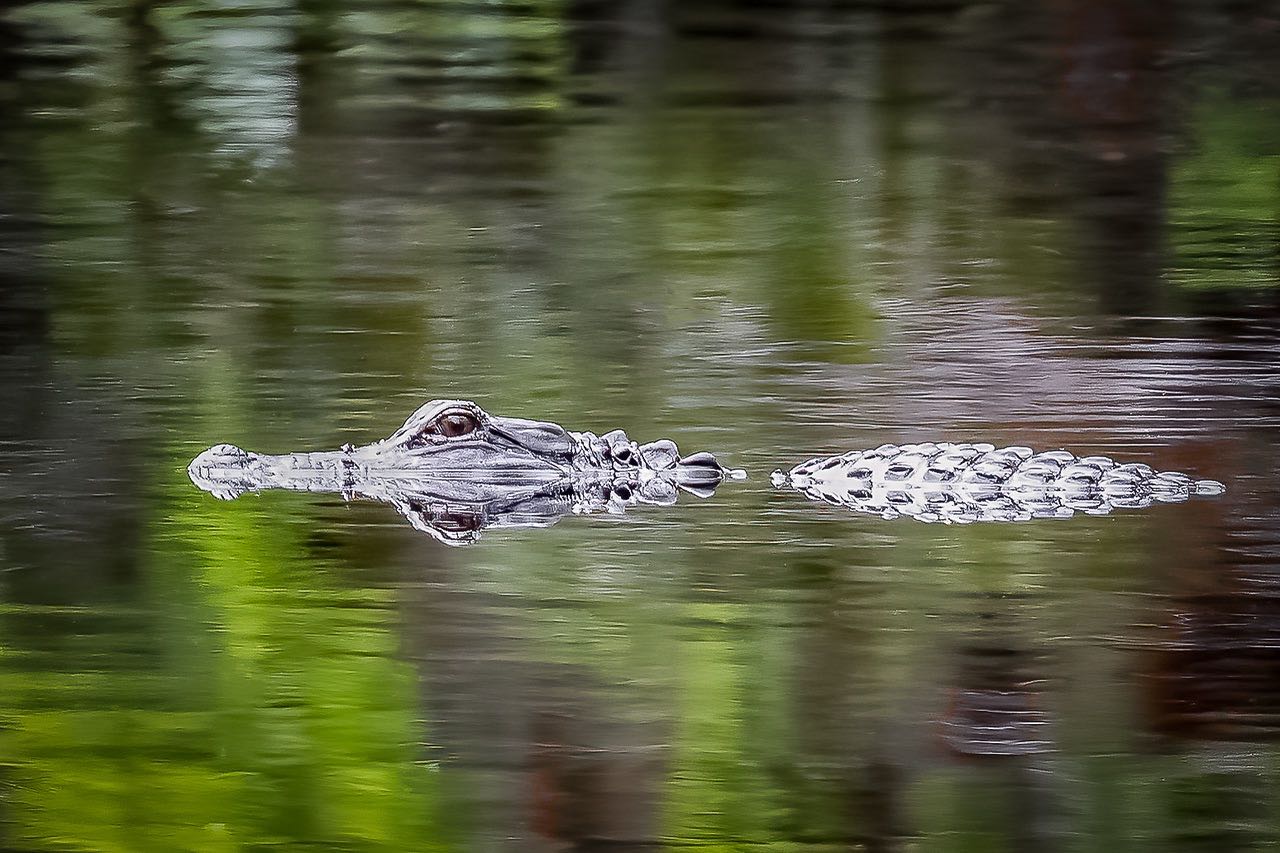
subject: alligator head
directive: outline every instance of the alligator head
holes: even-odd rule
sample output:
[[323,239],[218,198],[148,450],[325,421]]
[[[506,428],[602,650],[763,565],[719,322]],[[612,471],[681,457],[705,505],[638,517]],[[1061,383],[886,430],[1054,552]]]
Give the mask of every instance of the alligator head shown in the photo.
[[618,429],[600,436],[587,432],[571,432],[554,423],[493,416],[471,401],[439,400],[424,404],[390,437],[358,448],[347,444],[341,450],[270,455],[251,452],[229,444],[215,445],[197,456],[187,468],[194,484],[223,500],[266,489],[337,492],[346,499],[365,498],[392,503],[417,528],[450,545],[474,542],[482,528],[494,526],[548,526],[566,514],[602,511],[620,512],[637,503],[667,505],[675,502],[679,489],[706,498],[726,478],[744,478],[744,472],[726,469],[709,452],[683,456],[669,439],[639,445]]

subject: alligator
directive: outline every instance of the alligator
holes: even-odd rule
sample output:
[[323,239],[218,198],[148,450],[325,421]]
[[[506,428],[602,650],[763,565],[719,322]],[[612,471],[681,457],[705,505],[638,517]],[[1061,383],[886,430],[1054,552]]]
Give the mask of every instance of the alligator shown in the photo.
[[1045,518],[1069,518],[1078,512],[1089,515],[1105,515],[1118,508],[1143,508],[1157,502],[1179,502],[1198,495],[1219,495],[1226,490],[1221,482],[1195,479],[1180,472],[1158,471],[1142,463],[1120,464],[1105,456],[1077,456],[1064,450],[1037,453],[1026,447],[997,448],[987,443],[924,443],[901,445],[885,444],[874,449],[809,460],[786,472],[776,471],[770,477],[775,488],[791,488],[809,498],[887,519],[906,517],[937,523],[1009,522]]
[[[468,400],[436,400],[421,406],[391,437],[359,447],[344,445],[340,450],[267,456],[224,443],[211,447],[192,460],[187,470],[194,484],[224,500],[267,489],[338,492],[347,500],[361,498],[391,503],[417,528],[448,544],[470,544],[488,527],[548,526],[568,514],[620,513],[637,504],[671,505],[681,491],[708,498],[725,479],[744,479],[744,471],[724,468],[710,452],[682,456],[674,442],[664,439],[639,445],[619,429],[597,436],[590,432],[571,432],[554,423],[494,416]],[[1105,456],[1078,456],[1062,450],[1037,453],[1026,447],[995,448],[994,444],[926,443],[877,447],[808,461],[771,477],[776,488],[792,488],[809,498],[889,519],[907,516],[923,522],[962,523],[1072,517],[1077,512],[1093,515],[1223,493],[1223,484],[1136,463],[1120,464]]]
[[449,545],[471,545],[486,527],[547,527],[566,515],[606,511],[619,513],[636,504],[670,505],[676,501],[678,490],[707,498],[724,479],[743,479],[746,473],[721,466],[713,455],[704,451],[681,457],[675,442],[665,439],[637,445],[621,429],[605,433],[571,432],[554,423],[494,416],[467,400],[436,400],[419,407],[392,436],[360,447],[345,444],[340,450],[269,455],[247,451],[230,444],[218,444],[199,454],[188,466],[188,475],[198,487],[225,501],[266,489],[340,493],[345,500],[361,498],[393,504],[414,527]]

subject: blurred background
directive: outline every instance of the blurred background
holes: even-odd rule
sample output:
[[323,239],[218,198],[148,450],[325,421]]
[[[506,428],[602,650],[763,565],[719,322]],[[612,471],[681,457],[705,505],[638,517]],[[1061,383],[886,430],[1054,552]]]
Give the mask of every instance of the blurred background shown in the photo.
[[[1263,850],[1280,842],[1280,3],[897,0],[10,0],[0,20],[0,847],[26,851]],[[471,398],[493,412],[709,450],[752,474],[708,499],[526,531],[492,531],[474,548],[448,549],[409,528],[392,509],[325,495],[270,493],[222,504],[187,481],[186,462],[216,441],[277,453],[385,437],[427,398]],[[767,473],[818,454],[924,439],[1071,448],[1222,479],[1227,495],[1103,517],[957,528],[855,516],[768,488]]]

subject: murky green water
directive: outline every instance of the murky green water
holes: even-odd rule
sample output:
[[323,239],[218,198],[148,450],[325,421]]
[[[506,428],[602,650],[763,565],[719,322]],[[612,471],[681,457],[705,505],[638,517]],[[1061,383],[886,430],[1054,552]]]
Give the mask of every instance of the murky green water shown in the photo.
[[[1280,842],[1280,406],[1280,11],[1274,2],[1174,4],[1154,15],[1100,0],[1036,4],[635,2],[60,2],[12,3],[0,21],[0,847],[18,850],[1261,850]],[[490,530],[475,547],[451,550],[412,530],[391,508],[318,494],[270,493],[220,503],[192,486],[183,469],[196,452],[220,440],[274,453],[384,437],[426,398],[474,398],[491,411],[712,450],[752,478],[673,507],[563,520],[547,530]],[[861,517],[770,489],[767,473],[817,454],[916,440],[987,441],[1110,455],[1224,480],[1226,496],[1094,518],[955,528]]]

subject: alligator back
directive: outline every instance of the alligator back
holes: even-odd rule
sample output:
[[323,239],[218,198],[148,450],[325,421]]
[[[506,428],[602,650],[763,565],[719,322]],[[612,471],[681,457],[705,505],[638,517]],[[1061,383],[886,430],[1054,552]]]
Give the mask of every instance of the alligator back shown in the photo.
[[1142,463],[1121,464],[1105,456],[1078,456],[1062,450],[1037,453],[1026,447],[995,448],[992,444],[924,443],[903,445],[886,444],[874,449],[808,460],[785,474],[774,472],[775,486],[790,486],[810,498],[887,518],[907,516],[928,522],[1022,521],[1037,518],[1067,518],[1078,512],[1100,516],[1116,508],[1145,507],[1153,503],[1183,501],[1194,495],[1221,495],[1225,486],[1213,480],[1196,480],[1180,472],[1159,472]]

